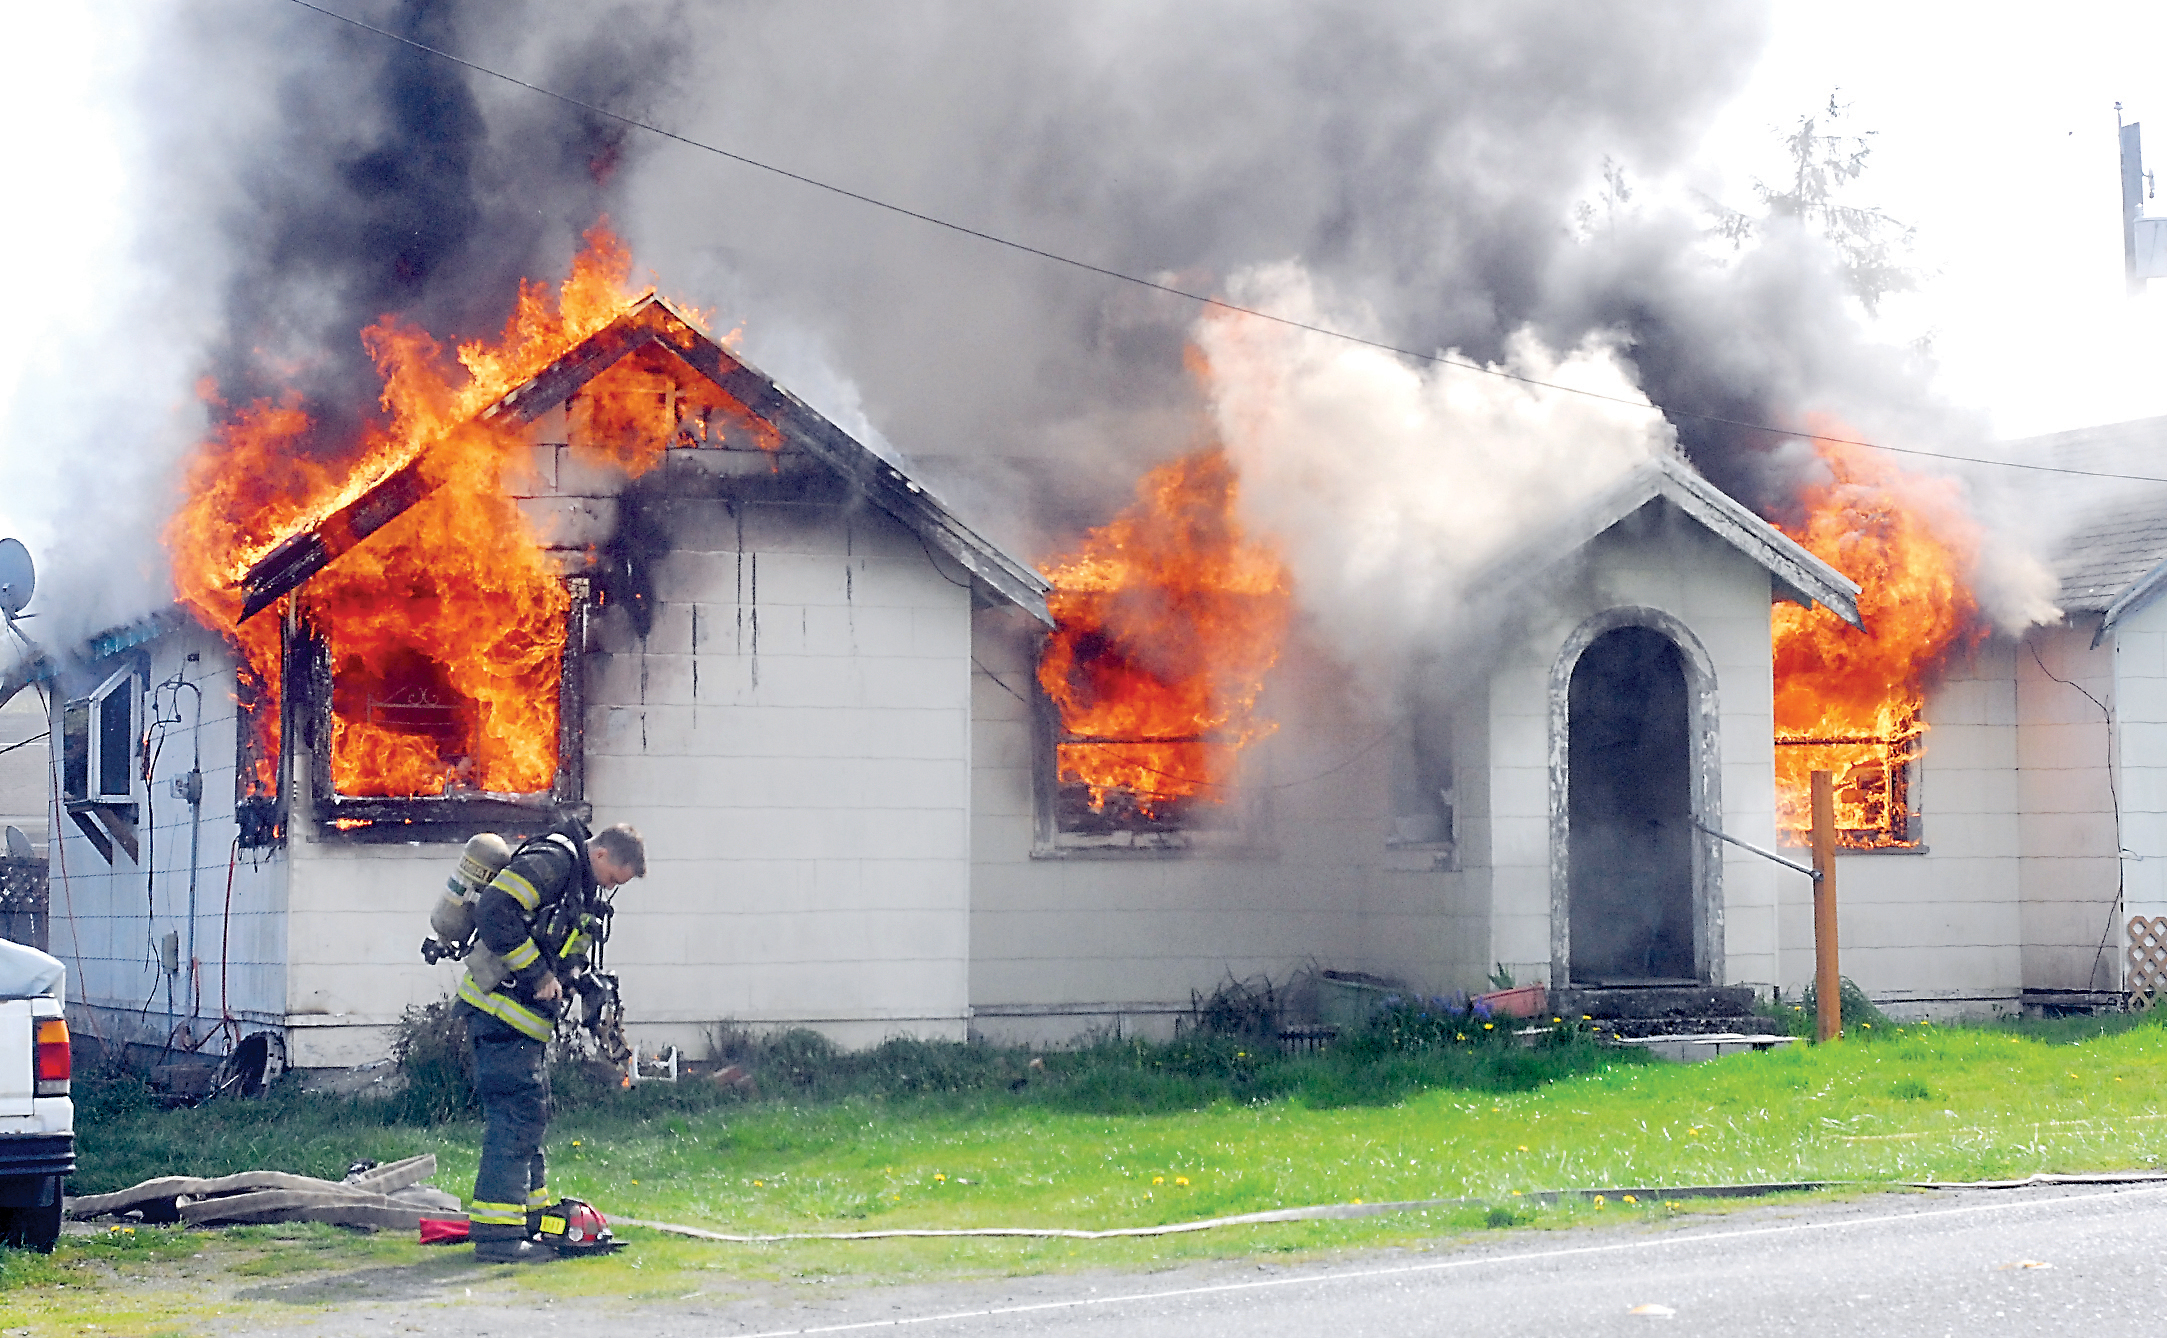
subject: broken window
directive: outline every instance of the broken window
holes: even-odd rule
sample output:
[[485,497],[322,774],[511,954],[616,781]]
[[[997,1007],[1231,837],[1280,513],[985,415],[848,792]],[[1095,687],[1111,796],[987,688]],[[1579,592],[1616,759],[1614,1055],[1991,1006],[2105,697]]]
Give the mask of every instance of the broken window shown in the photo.
[[1406,724],[1394,747],[1391,776],[1392,820],[1386,844],[1393,848],[1450,852],[1456,842],[1456,815],[1451,718],[1447,710],[1427,703],[1417,703],[1408,710]]
[[[364,616],[346,617],[341,607],[312,607],[298,623],[292,680],[305,746],[312,756],[313,803],[321,825],[357,836],[392,834],[408,840],[518,824],[582,797],[577,658],[584,641],[586,580],[563,582],[567,606],[545,624],[529,618],[495,620],[484,600],[461,611],[432,598],[380,602]],[[474,635],[462,641],[457,631],[470,621]]]
[[1239,744],[1209,735],[1086,734],[1064,729],[1058,709],[1040,693],[1038,697],[1038,798],[1040,851],[1169,851],[1253,843],[1267,825],[1269,789],[1261,784],[1243,785],[1236,777],[1253,779],[1266,762],[1259,756],[1242,757]]
[[1257,708],[1267,677],[1278,659],[1291,613],[1290,581],[1273,548],[1244,534],[1238,518],[1234,471],[1222,451],[1211,447],[1162,465],[1138,481],[1136,499],[1110,522],[1086,532],[1073,553],[1047,567],[1054,628],[1042,646],[1035,681],[1042,698],[1041,845],[1159,849],[1184,847],[1191,832],[1255,830],[1265,790],[1241,773],[1243,749],[1277,729]]
[[1897,717],[1886,733],[1832,734],[1821,736],[1776,736],[1775,749],[1779,829],[1788,843],[1807,844],[1810,840],[1810,774],[1815,771],[1831,772],[1838,845],[1855,850],[1916,847],[1922,838],[1920,817],[1916,810],[1916,768],[1925,726],[1916,707]]

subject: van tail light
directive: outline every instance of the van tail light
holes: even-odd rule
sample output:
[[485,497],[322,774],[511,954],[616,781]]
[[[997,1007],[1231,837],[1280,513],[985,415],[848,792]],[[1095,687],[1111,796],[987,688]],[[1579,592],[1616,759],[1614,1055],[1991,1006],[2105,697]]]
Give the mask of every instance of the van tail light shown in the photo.
[[71,1067],[70,1039],[66,1021],[58,1018],[40,1019],[35,1025],[35,1096],[67,1096],[70,1087]]

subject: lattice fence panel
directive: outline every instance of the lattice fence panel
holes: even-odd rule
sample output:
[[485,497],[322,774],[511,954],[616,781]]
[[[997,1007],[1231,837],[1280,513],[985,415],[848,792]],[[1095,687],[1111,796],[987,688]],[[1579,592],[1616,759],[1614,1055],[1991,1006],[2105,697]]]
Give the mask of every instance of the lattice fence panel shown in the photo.
[[2128,946],[2125,953],[2128,966],[2127,982],[2129,991],[2128,1011],[2143,1013],[2150,1010],[2167,996],[2167,917],[2134,916],[2127,923]]
[[43,950],[49,949],[48,889],[46,862],[42,860],[22,860],[0,856],[0,937]]

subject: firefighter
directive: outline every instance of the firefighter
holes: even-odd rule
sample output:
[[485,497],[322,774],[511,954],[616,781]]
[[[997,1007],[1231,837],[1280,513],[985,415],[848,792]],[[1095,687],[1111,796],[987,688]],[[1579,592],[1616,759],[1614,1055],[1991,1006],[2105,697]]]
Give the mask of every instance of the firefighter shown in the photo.
[[475,1257],[480,1262],[520,1262],[553,1259],[554,1252],[533,1242],[533,1223],[548,1200],[542,1146],[548,1115],[546,1048],[564,1004],[566,984],[552,969],[569,945],[538,942],[538,931],[567,898],[576,899],[569,910],[598,904],[598,889],[613,889],[645,873],[644,843],[635,829],[621,823],[590,837],[579,823],[570,821],[521,846],[484,889],[473,913],[482,952],[463,977],[457,994],[465,1006],[478,1092],[484,1106],[486,1129],[470,1215]]

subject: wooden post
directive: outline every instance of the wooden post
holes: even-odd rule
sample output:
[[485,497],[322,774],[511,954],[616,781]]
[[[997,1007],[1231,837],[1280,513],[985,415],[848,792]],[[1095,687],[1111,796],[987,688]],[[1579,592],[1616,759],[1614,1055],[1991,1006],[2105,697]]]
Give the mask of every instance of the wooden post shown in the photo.
[[1841,1036],[1840,985],[1835,867],[1836,833],[1831,772],[1811,772],[1812,859],[1816,875],[1813,894],[1816,961],[1816,1039],[1824,1043]]

